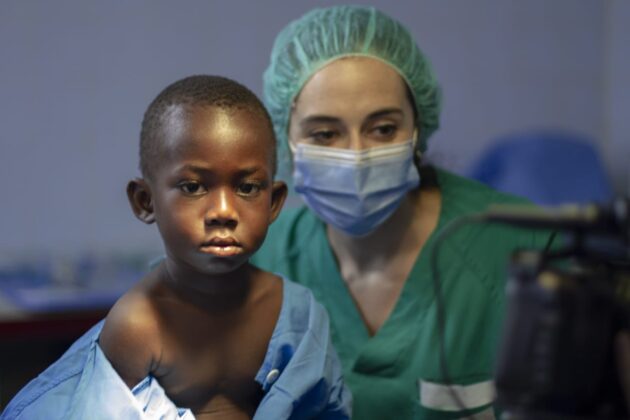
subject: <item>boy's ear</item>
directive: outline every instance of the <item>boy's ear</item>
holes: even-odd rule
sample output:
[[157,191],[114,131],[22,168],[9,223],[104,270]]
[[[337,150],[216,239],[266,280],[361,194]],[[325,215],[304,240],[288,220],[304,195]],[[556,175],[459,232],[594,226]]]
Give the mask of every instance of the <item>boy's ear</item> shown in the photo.
[[155,217],[153,209],[153,204],[151,191],[147,182],[141,178],[137,178],[130,181],[127,186],[127,196],[133,212],[138,219],[147,224],[155,223]]
[[288,189],[286,184],[281,181],[274,181],[272,188],[272,192],[271,211],[270,223],[272,223],[278,216],[282,208],[288,193]]

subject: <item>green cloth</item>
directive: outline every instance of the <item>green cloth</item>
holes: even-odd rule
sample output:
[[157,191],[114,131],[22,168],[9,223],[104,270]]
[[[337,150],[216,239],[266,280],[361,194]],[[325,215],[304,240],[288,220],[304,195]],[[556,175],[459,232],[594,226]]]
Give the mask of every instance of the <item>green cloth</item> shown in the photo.
[[[420,253],[390,316],[376,334],[371,337],[342,278],[327,238],[324,224],[306,208],[286,210],[272,226],[263,247],[253,258],[253,263],[264,269],[280,273],[310,288],[330,314],[333,341],[344,368],[345,379],[353,394],[353,419],[448,419],[461,417],[463,412],[428,409],[420,404],[419,380],[443,383],[439,360],[439,347],[434,292],[429,263],[429,252],[439,230],[452,220],[463,215],[484,210],[491,203],[517,203],[525,201],[492,190],[478,183],[438,169],[437,179],[442,195],[442,206],[438,226]],[[442,243],[438,262],[446,308],[445,345],[448,370],[453,383],[464,385],[474,384],[492,379],[495,350],[504,310],[504,286],[509,255],[516,248],[540,248],[545,245],[548,235],[500,225],[473,224],[462,228]]]

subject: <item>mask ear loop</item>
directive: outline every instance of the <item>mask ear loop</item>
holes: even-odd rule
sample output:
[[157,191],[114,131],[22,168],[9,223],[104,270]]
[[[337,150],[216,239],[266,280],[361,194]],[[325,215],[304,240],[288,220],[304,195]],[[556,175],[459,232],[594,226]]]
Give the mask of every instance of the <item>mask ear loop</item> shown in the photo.
[[[291,153],[291,161],[293,161],[293,156],[295,155],[297,148],[293,143],[289,137],[289,122],[287,122],[286,133],[287,142],[289,149]],[[295,98],[294,98],[291,103],[289,114],[289,121],[291,117],[291,115],[294,111],[296,107],[296,103]]]
[[413,137],[413,157],[414,163],[416,167],[419,170],[422,159],[423,154],[419,148],[418,145],[419,141],[418,136],[418,130],[417,128],[418,127],[414,128]]

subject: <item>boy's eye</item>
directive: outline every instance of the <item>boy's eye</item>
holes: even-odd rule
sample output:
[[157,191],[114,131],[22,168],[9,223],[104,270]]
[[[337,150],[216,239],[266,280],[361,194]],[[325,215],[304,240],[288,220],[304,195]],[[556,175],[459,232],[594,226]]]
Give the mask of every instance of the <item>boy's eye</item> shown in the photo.
[[257,195],[261,190],[262,186],[258,183],[250,182],[244,182],[239,185],[237,189],[237,192],[239,195],[249,197]]
[[199,182],[193,181],[185,181],[178,184],[178,188],[187,195],[200,195],[205,193],[205,188]]

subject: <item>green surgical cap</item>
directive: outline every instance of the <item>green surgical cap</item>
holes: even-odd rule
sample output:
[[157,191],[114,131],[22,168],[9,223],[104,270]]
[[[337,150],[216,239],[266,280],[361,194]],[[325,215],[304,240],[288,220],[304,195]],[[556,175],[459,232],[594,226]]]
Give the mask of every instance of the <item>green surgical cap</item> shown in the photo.
[[408,31],[402,24],[372,7],[354,6],[334,6],[329,8],[315,9],[289,24],[277,36],[271,54],[270,63],[263,76],[263,98],[271,116],[280,145],[286,154],[288,126],[292,103],[310,77],[325,65],[338,58],[350,56],[364,56],[378,59],[392,66],[401,75],[408,85],[415,101],[417,120],[420,135],[418,149],[424,153],[429,136],[438,128],[441,103],[440,89],[428,62]]

